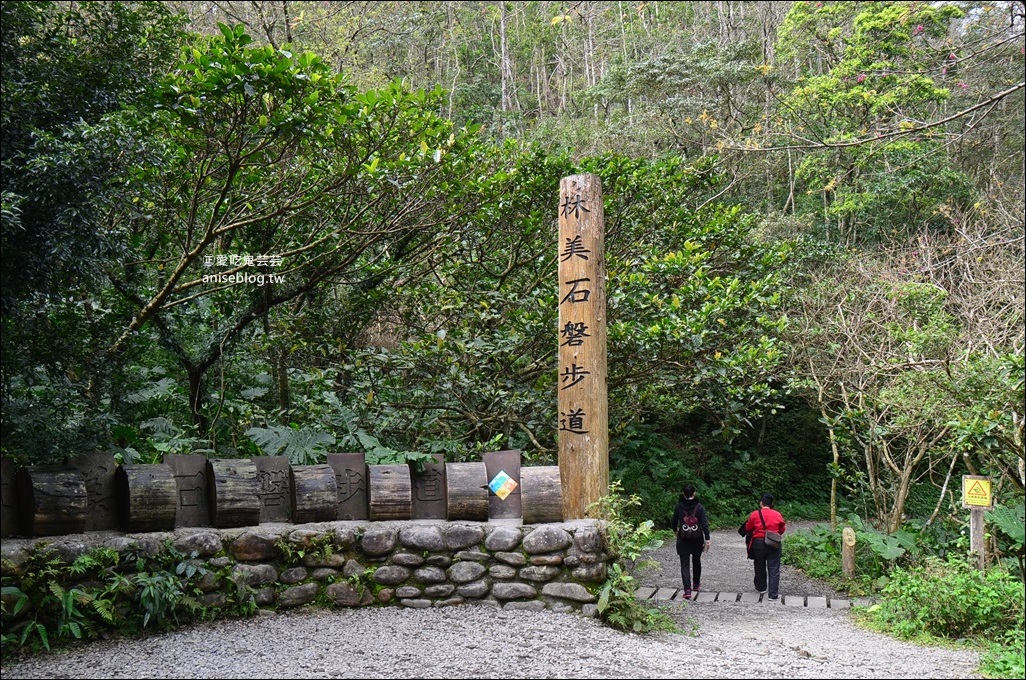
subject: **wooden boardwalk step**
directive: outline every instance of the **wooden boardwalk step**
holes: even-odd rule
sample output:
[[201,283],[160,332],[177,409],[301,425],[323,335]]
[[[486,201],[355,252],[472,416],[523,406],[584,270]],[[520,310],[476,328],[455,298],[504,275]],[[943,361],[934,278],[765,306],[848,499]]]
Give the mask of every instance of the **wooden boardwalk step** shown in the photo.
[[[829,598],[821,596],[783,595],[776,601],[769,600],[767,595],[754,592],[735,593],[731,592],[700,591],[690,600],[685,599],[683,589],[660,587],[639,587],[636,591],[636,599],[664,602],[696,602],[700,603],[729,602],[780,604],[792,607],[812,608],[851,609],[852,603],[849,599]],[[855,602],[856,606],[869,606],[870,600],[863,599]]]

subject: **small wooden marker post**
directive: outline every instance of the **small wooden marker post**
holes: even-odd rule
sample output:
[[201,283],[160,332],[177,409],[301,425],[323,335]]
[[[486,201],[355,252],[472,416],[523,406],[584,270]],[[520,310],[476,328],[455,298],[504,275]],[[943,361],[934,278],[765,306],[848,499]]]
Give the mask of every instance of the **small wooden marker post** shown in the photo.
[[559,363],[558,397],[558,458],[565,520],[585,518],[588,506],[608,493],[609,480],[606,331],[606,280],[604,250],[604,213],[600,178],[592,173],[565,177],[560,182],[558,273]]
[[854,531],[851,527],[845,527],[842,532],[842,568],[844,576],[848,579],[853,579],[855,574],[856,535]]
[[970,551],[976,554],[977,568],[982,571],[985,569],[985,541],[984,512],[993,508],[992,485],[990,478],[981,476],[963,475],[963,507],[970,508]]

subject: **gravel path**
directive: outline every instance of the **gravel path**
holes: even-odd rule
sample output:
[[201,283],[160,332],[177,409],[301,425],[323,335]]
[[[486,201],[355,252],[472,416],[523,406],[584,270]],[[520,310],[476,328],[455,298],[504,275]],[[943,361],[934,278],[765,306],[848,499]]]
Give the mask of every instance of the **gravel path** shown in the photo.
[[[96,642],[29,659],[3,663],[2,678],[430,678],[673,678],[683,676],[710,678],[976,678],[977,654],[972,651],[922,647],[856,628],[847,610],[792,607],[767,603],[673,603],[666,607],[684,629],[696,634],[625,634],[580,615],[501,610],[487,603],[426,610],[397,607],[329,610],[310,609],[193,626],[185,630],[138,639]],[[752,575],[741,538],[733,531],[716,531],[704,560],[703,590],[752,592]],[[660,566],[638,572],[641,584],[679,588],[679,564],[671,543],[652,554]],[[780,593],[844,597],[824,585],[809,580],[784,565]]]

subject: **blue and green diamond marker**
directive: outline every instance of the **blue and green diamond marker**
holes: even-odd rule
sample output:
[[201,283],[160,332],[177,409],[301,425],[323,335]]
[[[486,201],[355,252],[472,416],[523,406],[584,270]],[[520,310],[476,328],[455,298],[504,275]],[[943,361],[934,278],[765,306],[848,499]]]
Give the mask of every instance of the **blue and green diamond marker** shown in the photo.
[[512,479],[505,471],[502,470],[490,481],[489,486],[490,490],[503,500],[519,485],[514,479]]

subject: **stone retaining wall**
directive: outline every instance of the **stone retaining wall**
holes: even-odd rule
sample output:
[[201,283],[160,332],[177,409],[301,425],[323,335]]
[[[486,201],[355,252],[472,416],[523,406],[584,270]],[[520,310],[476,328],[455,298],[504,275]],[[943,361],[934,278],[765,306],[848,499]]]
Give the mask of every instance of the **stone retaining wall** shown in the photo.
[[316,602],[346,607],[394,605],[418,608],[449,606],[480,600],[509,609],[576,611],[593,617],[596,613],[597,588],[606,578],[610,557],[598,520],[580,520],[527,526],[515,521],[463,522],[421,520],[389,522],[337,521],[297,526],[283,523],[233,529],[183,528],[171,532],[131,534],[112,531],[90,532],[51,539],[4,539],[2,546],[2,573],[5,585],[18,585],[33,550],[51,549],[68,564],[97,546],[156,557],[171,546],[198,570],[194,584],[202,593],[200,601],[206,608],[224,608],[230,593],[245,588],[260,609],[288,609]]

